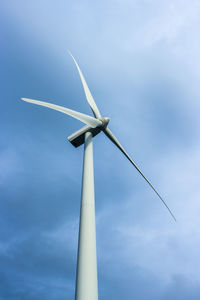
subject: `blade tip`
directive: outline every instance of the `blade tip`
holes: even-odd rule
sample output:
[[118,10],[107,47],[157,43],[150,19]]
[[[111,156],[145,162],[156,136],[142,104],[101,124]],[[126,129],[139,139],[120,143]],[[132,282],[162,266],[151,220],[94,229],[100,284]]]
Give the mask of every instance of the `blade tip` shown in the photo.
[[67,51],[69,54],[70,55],[72,55],[70,50],[68,48]]
[[23,101],[33,103],[35,100],[27,98],[23,98],[25,97],[21,98],[19,98]]
[[69,54],[72,58],[74,61],[75,59],[70,50],[68,48],[67,50]]

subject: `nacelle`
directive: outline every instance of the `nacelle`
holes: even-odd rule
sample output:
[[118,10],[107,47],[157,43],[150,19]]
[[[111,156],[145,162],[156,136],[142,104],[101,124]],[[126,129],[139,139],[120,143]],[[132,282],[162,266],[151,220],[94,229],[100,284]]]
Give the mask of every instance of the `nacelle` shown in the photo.
[[75,147],[79,147],[81,145],[85,142],[85,136],[86,132],[91,132],[94,138],[94,136],[95,136],[102,131],[102,127],[98,127],[94,128],[91,127],[86,125],[87,126],[85,126],[69,136],[68,139],[71,144]]

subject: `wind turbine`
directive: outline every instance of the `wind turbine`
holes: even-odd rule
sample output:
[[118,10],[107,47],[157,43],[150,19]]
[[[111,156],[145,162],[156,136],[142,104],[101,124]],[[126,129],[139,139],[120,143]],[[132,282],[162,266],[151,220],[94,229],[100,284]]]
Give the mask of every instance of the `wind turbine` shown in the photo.
[[79,237],[78,248],[77,267],[76,278],[76,285],[75,300],[98,300],[97,268],[96,247],[95,207],[94,194],[93,151],[92,139],[102,131],[126,157],[154,191],[163,203],[175,221],[177,220],[163,199],[147,178],[144,175],[122,146],[118,140],[107,126],[110,120],[108,117],[102,117],[88,87],[85,79],[78,64],[72,54],[70,53],[78,70],[82,83],[87,101],[93,113],[94,117],[63,107],[47,102],[25,98],[21,98],[21,100],[53,109],[66,114],[86,124],[85,126],[68,137],[68,139],[74,147],[78,147],[84,143],[84,156],[82,182],[81,206],[80,213]]

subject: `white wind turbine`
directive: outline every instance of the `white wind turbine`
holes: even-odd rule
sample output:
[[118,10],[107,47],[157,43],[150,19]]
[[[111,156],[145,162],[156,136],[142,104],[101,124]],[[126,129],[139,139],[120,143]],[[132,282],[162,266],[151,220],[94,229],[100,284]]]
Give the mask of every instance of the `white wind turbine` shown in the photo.
[[77,264],[75,300],[98,300],[97,268],[96,249],[95,207],[94,194],[93,152],[92,138],[102,131],[118,148],[127,158],[154,191],[163,203],[175,221],[176,220],[174,215],[160,195],[127,153],[111,131],[107,126],[110,119],[106,117],[102,117],[94,100],[88,87],[84,77],[75,59],[70,53],[76,65],[80,76],[87,100],[93,113],[94,117],[63,107],[51,103],[25,98],[21,98],[21,100],[53,109],[64,113],[86,124],[85,126],[68,137],[73,146],[78,147],[84,143],[84,157],[82,181],[82,190],[80,215],[79,238]]

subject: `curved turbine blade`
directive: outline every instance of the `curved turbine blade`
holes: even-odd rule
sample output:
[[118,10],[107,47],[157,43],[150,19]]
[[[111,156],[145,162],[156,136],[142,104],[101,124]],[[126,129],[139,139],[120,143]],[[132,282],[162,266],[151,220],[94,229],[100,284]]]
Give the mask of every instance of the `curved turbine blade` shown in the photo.
[[35,100],[26,98],[21,98],[21,100],[35,104],[43,106],[59,111],[68,115],[92,127],[92,128],[96,128],[96,127],[101,125],[102,123],[101,121],[94,118],[85,114],[72,110],[67,108],[50,103],[42,101]]
[[163,203],[175,221],[176,221],[176,219],[172,212],[169,208],[165,202],[156,190],[149,181],[140,170],[127,153],[116,138],[111,131],[107,127],[104,131],[104,132],[109,139],[117,146],[128,159],[136,169],[146,181],[154,191]]
[[88,87],[86,81],[78,64],[72,54],[69,51],[69,53],[74,61],[79,73],[82,83],[83,87],[85,92],[86,98],[90,106],[95,117],[99,119],[100,117],[101,119],[101,115],[94,100]]

